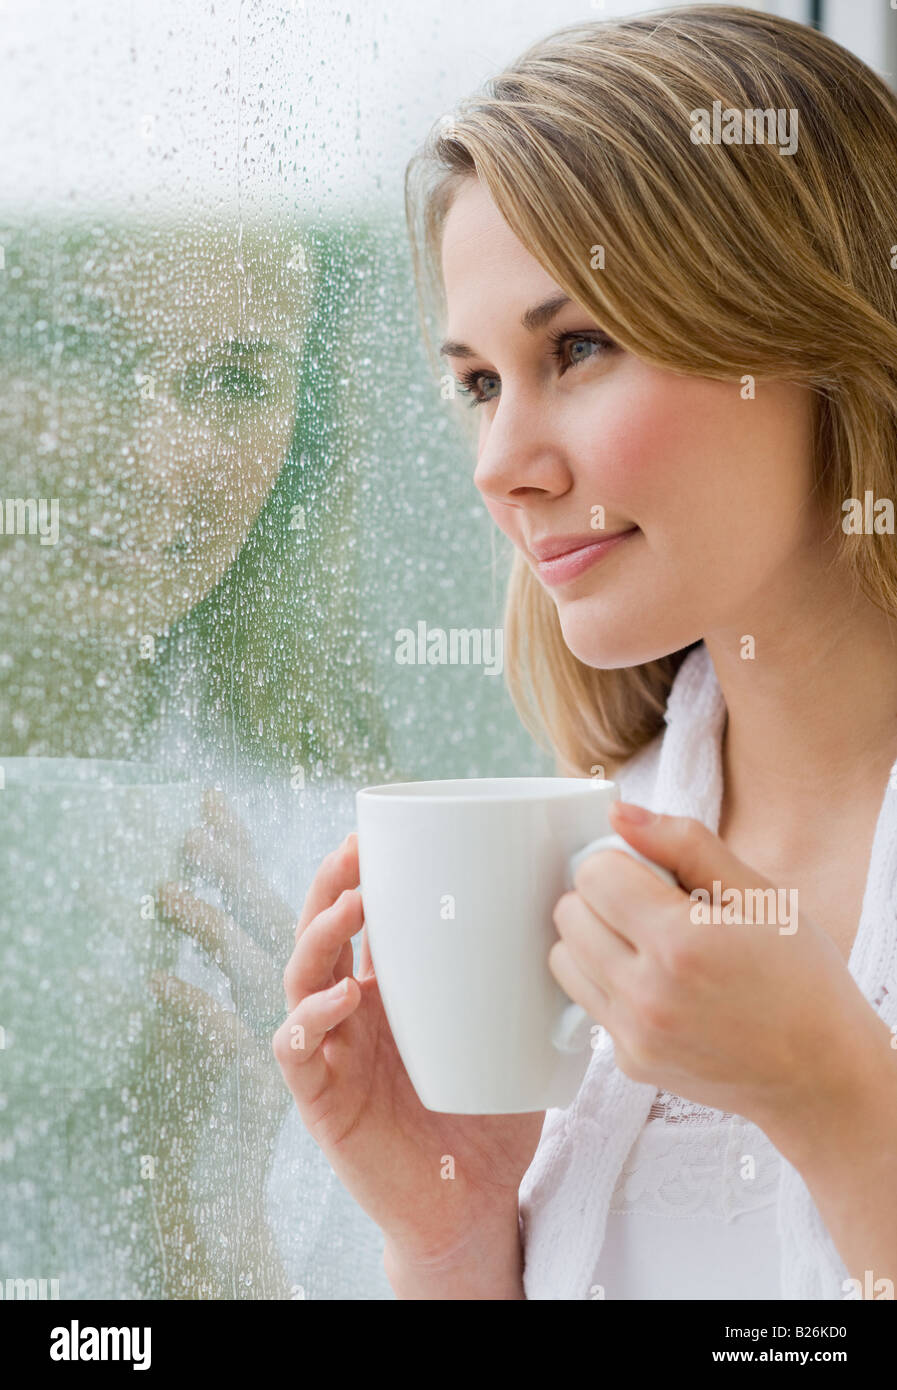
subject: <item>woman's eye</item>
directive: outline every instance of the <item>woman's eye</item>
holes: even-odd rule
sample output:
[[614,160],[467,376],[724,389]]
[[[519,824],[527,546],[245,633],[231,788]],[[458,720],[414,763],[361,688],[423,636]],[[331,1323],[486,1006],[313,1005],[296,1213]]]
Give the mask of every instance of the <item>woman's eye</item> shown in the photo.
[[189,365],[182,375],[180,385],[182,398],[186,401],[199,401],[255,404],[264,402],[276,394],[284,369],[275,353],[240,343],[229,343],[217,357],[197,361]]
[[470,405],[473,406],[481,404],[495,397],[483,394],[483,387],[480,383],[492,383],[500,387],[499,378],[493,374],[478,372],[471,372],[463,375],[460,380],[459,387],[462,393],[470,397]]
[[252,369],[250,364],[231,359],[191,364],[183,374],[182,387],[184,397],[189,399],[204,398],[208,399],[221,394],[229,397],[240,396],[247,400],[260,399],[265,395],[266,385],[264,377]]
[[[615,347],[614,343],[603,333],[595,331],[587,333],[561,333],[552,335],[551,355],[559,363],[562,372],[573,366],[577,366]],[[469,405],[476,406],[495,398],[500,389],[500,380],[495,374],[479,371],[473,371],[461,376],[459,383],[462,393],[470,397]],[[487,394],[490,382],[498,388],[494,395]]]
[[[592,340],[582,338],[573,340],[569,345],[570,358],[573,363],[585,360],[593,355],[593,352],[598,350],[596,345]],[[584,347],[591,350],[583,355],[578,355],[576,351],[580,347]]]
[[[552,355],[558,362],[563,370],[572,365],[579,365],[595,356],[602,355],[616,346],[607,335],[599,331],[593,331],[587,333],[563,332],[552,335]],[[579,355],[575,350],[582,347],[589,350]]]

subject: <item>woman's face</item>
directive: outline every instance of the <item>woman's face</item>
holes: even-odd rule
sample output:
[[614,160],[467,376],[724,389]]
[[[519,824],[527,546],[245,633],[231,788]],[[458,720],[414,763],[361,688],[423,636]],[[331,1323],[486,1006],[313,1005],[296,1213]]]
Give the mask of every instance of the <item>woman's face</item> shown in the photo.
[[244,238],[230,227],[136,226],[101,229],[70,248],[59,264],[53,235],[25,254],[18,281],[22,321],[38,325],[28,342],[0,360],[4,392],[0,434],[8,459],[6,495],[57,500],[59,542],[45,546],[31,536],[18,541],[18,564],[0,547],[4,615],[28,615],[29,623],[76,633],[92,628],[115,637],[156,633],[200,601],[216,585],[242,545],[283,466],[295,429],[298,362],[305,329],[308,279],[285,246],[252,231]]
[[[585,664],[606,669],[642,664],[716,632],[728,643],[764,628],[792,604],[795,584],[810,579],[819,566],[822,519],[812,505],[812,393],[784,382],[757,382],[755,399],[743,399],[741,379],[728,382],[685,376],[654,366],[609,342],[594,319],[572,301],[524,326],[523,314],[564,292],[515,237],[478,179],[463,183],[444,224],[442,262],[448,308],[446,359],[478,399],[480,427],[475,481],[493,518],[526,559],[555,602],[567,647]],[[575,548],[580,555],[547,563],[543,553]],[[624,531],[619,539],[603,547],[594,543]]]

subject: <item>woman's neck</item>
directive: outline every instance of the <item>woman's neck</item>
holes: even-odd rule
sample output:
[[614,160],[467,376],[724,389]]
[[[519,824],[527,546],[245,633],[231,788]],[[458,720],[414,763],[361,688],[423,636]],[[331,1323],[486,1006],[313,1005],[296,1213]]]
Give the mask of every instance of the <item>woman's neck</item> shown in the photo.
[[723,794],[720,822],[721,837],[734,825],[752,827],[752,835],[776,859],[791,863],[811,862],[820,851],[820,836],[845,813],[867,807],[871,798],[880,806],[891,767],[897,759],[897,624],[867,601],[856,599],[839,619],[831,614],[823,621],[772,624],[769,632],[755,633],[755,657],[742,658],[742,636],[713,634],[705,639],[728,708],[722,748]]
[[148,673],[134,656],[135,645],[115,636],[103,640],[46,627],[42,630],[0,631],[0,756],[112,758],[139,758],[145,753],[144,740],[149,736]]

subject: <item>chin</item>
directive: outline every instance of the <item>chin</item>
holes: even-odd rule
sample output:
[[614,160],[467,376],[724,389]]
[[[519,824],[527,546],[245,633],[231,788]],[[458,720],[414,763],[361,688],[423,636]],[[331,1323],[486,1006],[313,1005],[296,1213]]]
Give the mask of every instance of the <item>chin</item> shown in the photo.
[[583,664],[596,669],[607,670],[639,666],[675,652],[688,643],[666,640],[655,631],[648,631],[637,619],[629,620],[619,616],[609,621],[606,614],[590,614],[586,605],[576,612],[559,608],[558,613],[564,642],[573,655]]

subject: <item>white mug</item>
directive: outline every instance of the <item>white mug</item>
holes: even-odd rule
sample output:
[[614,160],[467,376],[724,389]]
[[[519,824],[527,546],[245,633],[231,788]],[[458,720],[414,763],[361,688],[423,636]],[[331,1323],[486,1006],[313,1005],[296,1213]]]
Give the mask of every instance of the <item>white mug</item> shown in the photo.
[[612,781],[579,778],[515,777],[401,783],[366,788],[356,793],[361,893],[371,957],[385,1012],[399,1052],[420,1101],[428,1110],[460,1114],[504,1114],[567,1107],[574,1099],[588,1066],[594,1021],[563,992],[548,967],[548,954],[558,935],[551,913],[582,859],[604,848],[624,849],[674,885],[674,875],[649,861],[610,831],[608,808],[621,794]]

